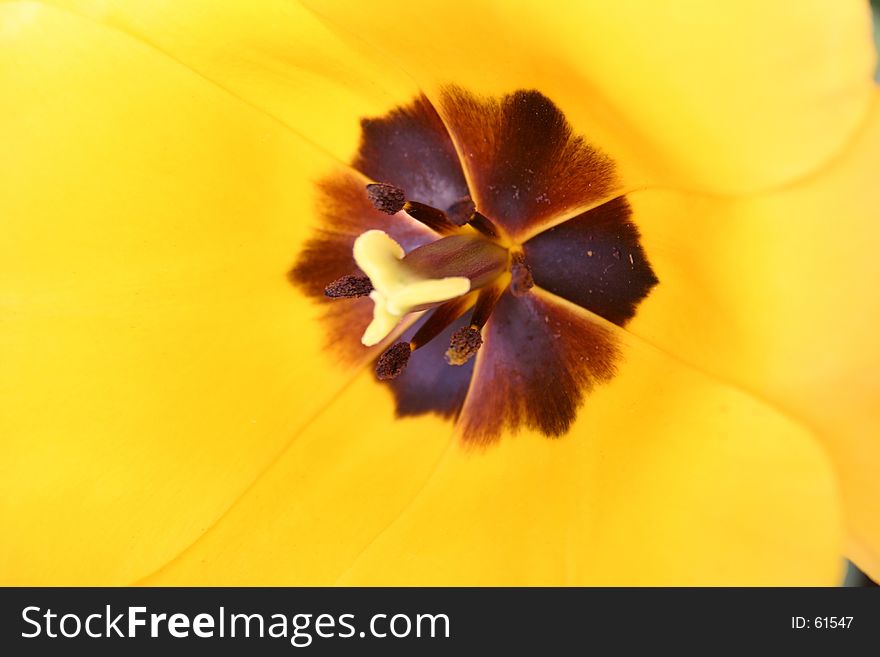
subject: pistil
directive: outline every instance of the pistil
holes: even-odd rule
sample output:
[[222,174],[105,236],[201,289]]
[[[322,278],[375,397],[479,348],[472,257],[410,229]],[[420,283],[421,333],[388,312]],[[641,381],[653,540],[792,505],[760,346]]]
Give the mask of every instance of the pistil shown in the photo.
[[[504,288],[497,280],[510,267],[511,289],[515,294],[524,293],[533,283],[530,272],[518,253],[512,262],[508,250],[493,241],[500,235],[493,223],[479,212],[470,197],[461,198],[444,211],[407,199],[403,189],[386,183],[371,183],[366,189],[369,200],[377,210],[390,215],[403,211],[444,237],[417,248],[406,254],[401,246],[379,229],[367,231],[354,240],[353,254],[356,264],[366,276],[354,275],[344,276],[325,287],[325,296],[332,298],[354,298],[368,295],[374,303],[373,318],[360,340],[366,346],[372,346],[384,340],[408,313],[434,309],[410,341],[399,341],[387,348],[377,360],[376,372],[378,379],[387,380],[397,378],[406,368],[412,352],[430,342],[468,309],[474,298],[467,293],[478,291],[470,322],[453,334],[445,358],[450,365],[463,366],[477,353],[482,344],[481,332]],[[468,224],[477,232],[462,232],[461,227]]]
[[362,342],[366,347],[378,344],[392,331],[406,314],[427,309],[485,286],[500,276],[508,265],[507,250],[479,236],[455,235],[443,238],[420,247],[407,254],[395,241],[382,231],[370,230],[358,237],[353,248],[354,259],[358,266],[367,276],[373,288],[369,295],[374,302],[373,320],[363,334]]

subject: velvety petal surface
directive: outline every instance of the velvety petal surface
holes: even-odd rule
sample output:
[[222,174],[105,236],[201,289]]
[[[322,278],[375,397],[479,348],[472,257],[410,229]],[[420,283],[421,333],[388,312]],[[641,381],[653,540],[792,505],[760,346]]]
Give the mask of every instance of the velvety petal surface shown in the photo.
[[525,428],[539,432],[549,439],[564,437],[571,428],[579,408],[597,384],[606,382],[615,375],[619,349],[617,337],[604,326],[579,309],[563,304],[534,290],[518,297],[508,290],[501,296],[483,332],[484,344],[477,355],[474,373],[459,425],[463,440],[470,444],[486,445]]
[[360,131],[356,118],[383,114],[393,107],[418,95],[418,87],[396,67],[368,50],[361,41],[338,37],[295,0],[261,0],[257,3],[238,0],[45,0],[51,4],[127,34],[191,69],[193,72],[296,131],[331,154],[347,162],[355,150]]
[[0,213],[3,225],[0,310],[0,521],[4,536],[0,550],[0,579],[5,584],[121,584],[153,571],[198,537],[285,447],[291,438],[353,375],[321,355],[324,336],[315,311],[285,278],[313,217],[314,179],[332,166],[280,124],[127,34],[63,11],[31,3],[0,4],[0,141]]
[[361,122],[362,131],[360,147],[352,165],[371,180],[391,184],[401,188],[409,199],[445,211],[469,194],[459,158],[449,134],[438,113],[428,99],[420,95],[405,105],[397,107],[388,114],[380,117],[364,117]]
[[537,90],[518,90],[498,98],[481,98],[459,87],[451,86],[441,92],[440,107],[470,182],[471,193],[479,211],[489,218],[513,240],[520,241],[542,230],[549,222],[595,205],[620,189],[613,161],[574,132],[565,116],[551,100]]
[[538,234],[523,245],[523,252],[536,284],[544,289],[568,300],[618,325],[623,325],[636,314],[639,304],[658,282],[639,240],[638,228],[631,221],[631,209],[624,196],[612,200]]
[[[715,382],[614,328],[624,358],[614,380],[595,389],[565,440],[553,441],[525,432],[483,452],[463,449],[440,418],[393,420],[391,397],[366,374],[328,406],[354,372],[330,365],[316,311],[284,279],[313,214],[314,184],[331,167],[295,137],[304,125],[316,128],[307,136],[336,158],[353,154],[359,129],[352,117],[374,116],[415,97],[414,85],[390,61],[417,75],[434,99],[450,80],[491,94],[540,86],[599,147],[615,157],[624,187],[656,182],[736,192],[772,186],[818,169],[848,141],[864,117],[869,94],[861,80],[872,59],[862,44],[863,8],[854,2],[746,3],[730,8],[730,22],[718,30],[698,3],[681,2],[679,12],[631,2],[566,23],[538,4],[423,6],[395,5],[403,29],[377,40],[381,7],[366,16],[354,5],[344,20],[327,5],[337,37],[293,5],[214,2],[59,2],[60,10],[33,3],[0,3],[3,105],[0,210],[4,216],[2,321],[0,521],[14,539],[0,548],[3,583],[125,583],[156,571],[151,583],[836,583],[840,548],[834,477],[805,430],[736,389]],[[809,418],[825,437],[843,482],[851,552],[865,568],[877,563],[872,401],[876,399],[873,302],[841,285],[877,277],[867,258],[865,185],[880,131],[874,122],[846,167],[807,186],[739,203],[657,192],[633,195],[636,221],[665,290],[633,325],[634,333]],[[729,227],[703,242],[681,240],[704,215]],[[480,67],[460,44],[468,29],[498,37],[480,40]],[[829,279],[815,277],[815,259],[827,257],[836,270]],[[382,59],[351,36],[355,31],[389,57]],[[660,49],[641,49],[650,29]],[[748,42],[742,58],[729,58],[730,49]],[[697,326],[707,337],[685,345]],[[801,36],[779,40],[783,26]],[[452,80],[435,74],[441,60]],[[739,243],[748,263],[733,260]]]
[[880,340],[880,295],[875,291],[880,269],[880,109],[875,102],[870,121],[849,150],[820,175],[776,193],[735,201],[656,191],[637,192],[629,197],[645,248],[661,283],[653,290],[628,328],[638,335],[717,376],[731,380],[808,422],[821,438],[840,476],[849,537],[848,554],[875,578],[880,577],[880,411]]
[[771,3],[754,0],[719,5],[701,0],[552,3],[518,0],[509,2],[429,0],[417,3],[390,0],[361,4],[309,0],[307,4],[349,41],[368,42],[410,73],[434,100],[444,85],[454,84],[495,97],[521,89],[537,89],[559,105],[579,134],[615,160],[621,181],[629,188],[652,183],[722,192],[748,192],[771,187],[817,169],[843,148],[864,120],[870,102],[874,59],[868,4],[860,0],[788,0]]
[[[479,450],[454,438],[449,424],[431,416],[395,420],[392,396],[379,390],[368,372],[334,402],[216,525],[178,558],[142,583],[153,584],[487,584],[835,584],[841,575],[839,518],[833,475],[822,452],[801,428],[748,396],[696,373],[605,323],[604,329],[616,332],[622,354],[618,376],[593,390],[567,437],[554,440],[526,431]],[[350,431],[350,417],[358,417],[359,432]]]

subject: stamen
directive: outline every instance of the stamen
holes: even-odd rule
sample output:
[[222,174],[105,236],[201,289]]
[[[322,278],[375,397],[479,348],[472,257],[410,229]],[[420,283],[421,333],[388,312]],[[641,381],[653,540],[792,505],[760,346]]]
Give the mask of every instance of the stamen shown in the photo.
[[373,286],[369,278],[365,276],[346,275],[327,285],[324,290],[325,296],[329,298],[354,298],[367,296],[373,291]]
[[461,328],[454,332],[451,338],[450,346],[445,355],[445,359],[450,365],[459,366],[463,365],[474,356],[482,345],[482,337],[479,329],[473,326],[467,326]]
[[481,329],[488,320],[503,291],[502,287],[496,285],[480,291],[472,313],[470,325],[459,329],[452,335],[449,348],[445,354],[446,361],[451,365],[460,366],[468,362],[477,352],[482,345]]
[[510,291],[515,296],[520,297],[526,294],[534,285],[534,279],[530,267],[526,264],[522,253],[517,253],[512,257]]
[[493,310],[503,291],[500,286],[492,286],[481,290],[478,296],[471,318],[471,326],[481,329],[488,320]]
[[454,203],[447,211],[447,215],[452,223],[458,226],[469,225],[482,234],[490,238],[494,239],[498,238],[500,233],[493,223],[487,217],[476,210],[476,205],[469,196],[465,196]]
[[404,191],[400,188],[390,184],[382,183],[373,183],[366,186],[367,194],[371,202],[376,209],[386,214],[391,215],[395,214],[403,208],[406,200]]
[[411,353],[427,344],[461,315],[467,308],[466,297],[459,297],[439,306],[419,329],[408,343],[402,341],[394,344],[385,351],[377,361],[376,368],[377,377],[381,380],[389,380],[398,377],[407,366]]
[[439,233],[452,233],[457,232],[458,226],[451,222],[444,212],[430,206],[414,201],[406,201],[402,209],[413,218]]
[[371,183],[366,186],[368,198],[376,209],[386,214],[392,215],[403,210],[413,218],[439,233],[446,234],[457,232],[458,226],[451,221],[443,211],[419,202],[407,200],[404,190],[396,186],[386,183]]
[[406,367],[413,349],[410,344],[405,342],[397,342],[387,349],[378,359],[375,370],[379,380],[390,380],[395,378],[401,374]]
[[480,213],[475,211],[468,222],[474,229],[488,237],[495,239],[499,236],[499,232],[492,222],[486,217]]
[[432,340],[467,310],[468,306],[467,301],[467,297],[459,297],[439,306],[419,329],[413,337],[410,343],[413,350],[420,348]]

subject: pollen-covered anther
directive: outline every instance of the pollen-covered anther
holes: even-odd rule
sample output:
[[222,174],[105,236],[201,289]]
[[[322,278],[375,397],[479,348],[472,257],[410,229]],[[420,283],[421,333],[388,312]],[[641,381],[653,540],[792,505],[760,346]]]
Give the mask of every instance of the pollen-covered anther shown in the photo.
[[366,186],[368,198],[376,209],[386,214],[392,215],[402,211],[406,212],[409,216],[437,232],[441,234],[450,234],[458,232],[459,226],[452,222],[445,212],[426,204],[407,199],[404,190],[396,186],[386,183],[371,183]]
[[405,191],[394,185],[383,183],[373,183],[366,186],[368,198],[376,209],[386,214],[391,215],[395,214],[403,209],[406,200]]
[[412,348],[410,344],[406,342],[397,342],[383,352],[376,363],[375,371],[378,379],[383,380],[390,380],[399,376],[405,369],[409,361],[412,352]]
[[483,342],[480,330],[474,326],[466,326],[455,331],[451,337],[449,349],[445,352],[445,359],[451,365],[460,366],[465,364],[477,353]]
[[525,262],[522,254],[518,254],[513,257],[510,272],[511,272],[510,289],[511,293],[515,296],[520,297],[526,294],[535,284],[531,269]]
[[346,275],[327,285],[324,290],[324,295],[329,298],[354,298],[367,296],[373,291],[373,286],[369,278],[365,276]]

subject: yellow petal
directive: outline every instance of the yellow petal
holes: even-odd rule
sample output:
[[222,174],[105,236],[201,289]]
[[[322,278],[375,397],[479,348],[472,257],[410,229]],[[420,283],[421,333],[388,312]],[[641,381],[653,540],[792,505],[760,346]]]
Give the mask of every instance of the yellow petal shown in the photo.
[[552,3],[518,0],[509,2],[430,0],[416,3],[394,0],[360,3],[311,1],[306,3],[350,40],[366,40],[410,73],[432,95],[438,85],[454,83],[481,94],[501,94],[524,88],[537,88],[562,108],[577,130],[616,159],[629,186],[656,183],[725,192],[744,192],[766,188],[815,170],[840,149],[864,119],[871,93],[874,58],[868,4],[859,0],[788,0],[770,3],[754,0],[723,4],[698,0]]
[[[713,382],[625,336],[619,376],[592,392],[571,433],[555,441],[535,434],[508,435],[486,450],[467,449],[454,439],[449,425],[433,418],[394,419],[390,399],[367,374],[334,402],[218,524],[145,584],[476,584],[834,584],[841,576],[839,519],[833,478],[824,456],[802,429],[741,392]],[[350,417],[358,417],[358,432],[352,432]]]
[[[236,20],[206,21],[214,5],[138,4],[88,3],[92,18],[109,6],[113,31],[36,4],[2,5],[3,144],[14,157],[0,158],[0,210],[4,215],[2,373],[2,453],[0,521],[14,539],[0,548],[0,573],[5,583],[115,583],[128,581],[160,566],[223,517],[221,523],[165,572],[172,577],[204,548],[212,566],[230,562],[229,580],[268,581],[270,561],[290,581],[330,581],[364,553],[349,577],[366,582],[370,559],[396,555],[394,533],[412,518],[431,519],[414,511],[394,522],[427,480],[449,443],[438,419],[391,423],[374,382],[363,381],[331,410],[375,422],[376,443],[363,445],[361,435],[340,435],[332,417],[297,439],[263,481],[248,488],[345,378],[316,358],[321,340],[318,325],[304,322],[311,310],[284,284],[283,275],[303,235],[314,157],[273,119],[259,113],[279,87],[257,57],[239,68],[215,60]],[[632,578],[649,583],[660,574],[683,578],[683,545],[705,548],[704,561],[688,562],[712,581],[832,581],[835,545],[833,493],[825,467],[799,431],[741,395],[649,359],[644,371],[637,366],[588,427],[603,429],[601,446],[615,438],[610,430],[637,431],[611,417],[641,396],[680,403],[680,425],[655,407],[648,414],[665,429],[635,434],[655,448],[645,452],[660,462],[716,466],[716,451],[694,449],[692,431],[703,431],[727,447],[706,497],[716,505],[689,507],[685,502],[706,484],[699,468],[664,475],[629,452],[616,461],[606,449],[583,461],[595,471],[600,457],[629,472],[636,460],[636,480],[680,485],[659,496],[647,486],[617,498],[624,513],[658,498],[670,503],[670,523],[633,527],[631,514],[580,513],[587,503],[552,511],[608,530],[588,537],[576,523],[571,554],[595,556],[594,565],[558,581],[601,581],[630,537],[634,550],[655,539],[660,548]],[[525,448],[505,447],[489,481],[511,486],[529,462],[563,465],[582,455],[572,447],[553,453],[557,443],[521,436]],[[289,126],[301,115],[291,108],[308,75],[292,80],[280,77],[288,92],[267,112]],[[123,7],[162,6],[169,14],[138,13],[157,35],[174,25],[167,42],[128,28]],[[351,117],[341,110],[325,124],[331,151],[351,149],[357,127],[334,131]],[[743,498],[731,495],[743,470],[762,474],[779,468],[770,491],[759,486]],[[559,545],[561,526],[533,517],[558,535],[511,525],[511,534],[525,533],[524,545]],[[347,483],[354,487],[359,514],[343,512],[327,531],[328,500],[340,502]],[[447,459],[467,483],[478,475],[459,452],[450,452],[432,481],[444,482]],[[723,549],[720,526],[731,522],[742,530],[734,557]],[[260,54],[260,11],[240,40]],[[240,86],[213,78],[211,66],[243,72]],[[668,530],[707,521],[717,519],[700,538]],[[462,573],[493,580],[487,539],[479,552],[485,570]],[[426,549],[400,577],[415,578],[433,555]],[[533,548],[522,581],[544,577]],[[646,387],[659,373],[670,378],[666,397]],[[626,477],[599,486],[602,492],[632,491]],[[779,544],[793,535],[801,539],[779,564]],[[184,578],[215,582],[197,562]],[[426,505],[447,487],[438,484],[416,500]],[[788,503],[794,496],[812,503],[808,514]],[[305,124],[328,108],[307,104]],[[299,475],[302,488],[280,480],[275,473]],[[726,440],[726,427],[744,432],[742,442]],[[582,494],[581,483],[563,477],[560,485]],[[249,493],[225,516],[229,504],[247,489]],[[482,516],[465,525],[479,535]],[[751,549],[757,557],[747,563],[736,559]],[[293,489],[302,491],[302,503],[291,504]],[[441,558],[456,545],[438,543]],[[722,406],[739,420],[716,416]],[[771,502],[756,506],[761,490]],[[266,571],[252,570],[266,556]],[[209,26],[194,39],[196,24]]]
[[871,119],[850,150],[823,174],[778,193],[738,201],[646,190],[629,196],[645,249],[660,281],[628,328],[668,351],[770,399],[795,416],[807,420],[821,436],[840,476],[850,541],[847,552],[875,578],[880,577],[880,432],[880,340],[880,295],[875,291],[880,271],[880,107],[875,102]]
[[4,100],[0,114],[0,214],[3,218],[0,313],[0,445],[0,521],[5,537],[0,548],[0,579],[6,584],[124,583],[154,570],[201,534],[258,475],[352,374],[328,365],[320,354],[324,336],[310,309],[284,278],[307,232],[315,165],[325,174],[327,166],[282,126],[176,63],[123,33],[55,9],[18,3],[0,5],[0,82]]
[[382,115],[395,105],[411,100],[417,93],[416,85],[393,66],[378,60],[359,43],[333,35],[312,13],[290,0],[262,0],[253,3],[240,0],[46,0],[50,3],[135,37],[237,97],[272,116],[338,158],[348,161],[360,137],[357,117]]

